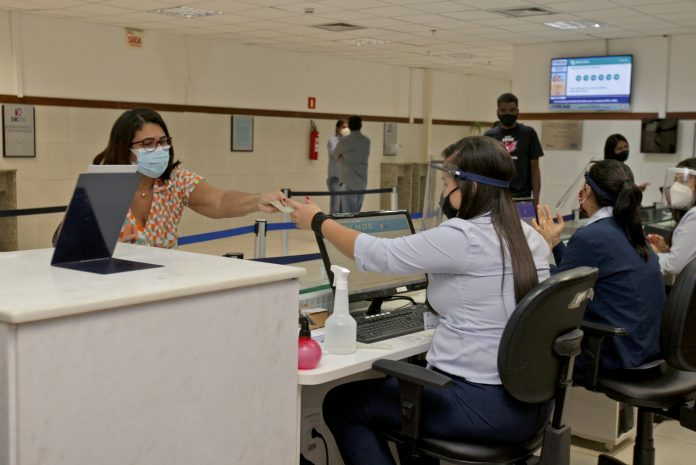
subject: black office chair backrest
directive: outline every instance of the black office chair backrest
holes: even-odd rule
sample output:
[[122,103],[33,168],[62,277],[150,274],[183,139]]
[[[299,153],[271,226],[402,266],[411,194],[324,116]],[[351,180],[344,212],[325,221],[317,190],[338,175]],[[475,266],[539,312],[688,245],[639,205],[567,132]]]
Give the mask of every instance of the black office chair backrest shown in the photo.
[[592,297],[592,288],[597,280],[598,268],[579,267],[574,269],[561,272],[542,282],[520,301],[507,323],[502,336],[498,356],[498,369],[504,386],[511,395],[524,402],[536,403],[548,400],[554,397],[560,374],[562,360],[553,353],[553,345],[557,337],[578,328],[581,324],[588,299]]
[[685,371],[696,371],[696,259],[694,259],[680,272],[669,294],[662,319],[660,339],[661,352],[665,360],[673,367]]

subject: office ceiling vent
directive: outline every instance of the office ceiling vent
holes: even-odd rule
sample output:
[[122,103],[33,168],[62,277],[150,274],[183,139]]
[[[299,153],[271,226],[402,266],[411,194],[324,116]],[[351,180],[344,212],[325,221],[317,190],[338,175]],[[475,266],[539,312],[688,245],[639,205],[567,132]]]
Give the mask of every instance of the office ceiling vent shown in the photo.
[[556,14],[551,10],[541,7],[515,7],[515,8],[488,10],[492,13],[495,13],[511,17],[525,17]]
[[351,24],[347,23],[340,22],[338,23],[334,23],[322,24],[311,26],[313,27],[333,32],[339,32],[350,31],[354,30],[365,29],[364,27]]

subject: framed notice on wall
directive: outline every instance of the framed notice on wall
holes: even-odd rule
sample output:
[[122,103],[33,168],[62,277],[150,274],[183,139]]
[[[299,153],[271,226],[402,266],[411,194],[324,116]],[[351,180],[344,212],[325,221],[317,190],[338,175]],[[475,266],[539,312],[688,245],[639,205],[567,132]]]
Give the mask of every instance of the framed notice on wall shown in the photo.
[[553,120],[542,121],[541,138],[542,145],[544,149],[557,150],[573,150],[578,151],[582,149],[583,122],[579,121]]
[[3,146],[3,157],[36,157],[35,144],[35,113],[34,106],[28,105],[19,105],[11,104],[2,106]]
[[231,135],[231,151],[244,151],[253,152],[253,117],[244,115],[233,115],[231,119],[231,124],[232,128]]

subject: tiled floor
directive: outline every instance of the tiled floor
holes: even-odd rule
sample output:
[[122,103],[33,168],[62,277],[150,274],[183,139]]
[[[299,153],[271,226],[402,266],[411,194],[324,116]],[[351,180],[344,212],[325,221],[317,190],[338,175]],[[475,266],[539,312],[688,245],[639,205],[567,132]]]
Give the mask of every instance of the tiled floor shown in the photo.
[[[696,433],[682,427],[675,421],[669,420],[655,426],[654,435],[656,454],[656,465],[696,465]],[[607,453],[614,456],[630,465],[632,461],[633,443],[630,439],[618,445],[613,451],[609,452],[602,450],[600,445],[581,440],[574,440],[571,452],[571,465],[596,465],[598,454]],[[218,255],[231,251],[243,251],[246,257],[250,258],[254,256],[254,235],[246,235],[182,247],[180,249]],[[290,231],[289,244],[290,255],[298,254],[317,253],[318,249],[312,233],[304,231]],[[267,251],[266,256],[272,257],[281,255],[281,232],[269,232],[267,240]]]
[[[656,453],[656,465],[691,465],[696,464],[696,433],[680,426],[678,422],[671,420],[656,425],[654,431],[654,441]],[[596,465],[598,454],[606,452],[585,447],[590,444],[578,445],[579,441],[575,441],[571,448],[571,465]],[[608,454],[614,456],[630,465],[632,463],[633,441],[626,441]]]

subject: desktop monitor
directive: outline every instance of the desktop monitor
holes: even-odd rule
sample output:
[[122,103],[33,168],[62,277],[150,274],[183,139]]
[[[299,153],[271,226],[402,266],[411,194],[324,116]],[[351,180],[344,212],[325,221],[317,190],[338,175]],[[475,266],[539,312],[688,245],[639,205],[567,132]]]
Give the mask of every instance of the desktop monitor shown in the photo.
[[[377,313],[382,301],[399,293],[426,288],[427,284],[427,278],[425,274],[402,275],[390,275],[373,272],[363,272],[359,270],[354,260],[345,256],[321,236],[317,236],[317,240],[325,267],[333,287],[333,274],[330,269],[332,264],[342,266],[350,270],[348,278],[348,293],[350,302],[373,300],[367,313]],[[408,211],[376,211],[345,214],[327,215],[332,219],[344,226],[365,233],[384,238],[393,238],[413,234],[414,230]]]

